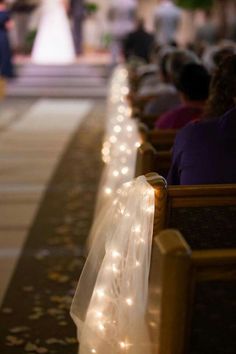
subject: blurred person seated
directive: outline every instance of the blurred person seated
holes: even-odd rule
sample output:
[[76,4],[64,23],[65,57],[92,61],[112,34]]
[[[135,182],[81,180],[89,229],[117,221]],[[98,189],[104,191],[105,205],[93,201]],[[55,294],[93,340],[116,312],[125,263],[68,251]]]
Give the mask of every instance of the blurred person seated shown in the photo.
[[157,67],[156,73],[153,73],[152,77],[147,78],[143,80],[140,82],[139,89],[137,93],[139,97],[144,97],[150,95],[154,95],[159,94],[160,88],[161,90],[167,85],[169,85],[165,67],[168,56],[173,50],[174,49],[168,46],[166,46],[162,48],[158,54],[156,59]]
[[138,71],[138,73],[140,77],[138,88],[139,92],[143,90],[143,88],[145,92],[146,88],[148,93],[150,91],[148,90],[152,90],[152,87],[156,85],[156,83],[160,80],[159,77],[159,67],[155,57],[152,52],[151,61],[151,63],[149,63],[140,67]]
[[157,121],[155,126],[159,129],[179,129],[183,127],[190,122],[198,119],[202,117],[209,91],[210,77],[206,69],[201,65],[192,63],[185,66],[182,71],[178,81],[176,82],[176,86],[180,96],[182,103],[181,105],[170,111],[161,116]]
[[166,51],[161,58],[159,66],[159,77],[156,77],[155,85],[147,87],[142,87],[138,92],[140,97],[144,96],[148,94],[151,95],[155,95],[156,97],[150,100],[146,105],[144,109],[144,115],[151,116],[159,116],[164,113],[180,104],[180,99],[177,91],[175,87],[171,82],[169,75],[167,71],[167,64],[168,60],[172,53],[173,49],[172,50]]
[[169,49],[165,52],[160,61],[160,71],[161,81],[156,86],[155,90],[157,97],[149,102],[146,106],[144,110],[144,115],[155,115],[158,117],[164,113],[165,113],[177,106],[181,103],[180,98],[175,86],[176,82],[178,78],[179,74],[184,66],[189,63],[199,63],[200,61],[198,57],[193,52],[172,47],[168,47]]
[[165,73],[163,73],[164,68],[167,54],[174,51],[177,47],[174,45],[170,45],[166,46],[157,46],[153,47],[152,60],[152,67],[156,66],[156,69],[152,76],[150,75],[142,80],[140,80],[138,94],[138,96],[143,97],[153,95],[157,95],[155,94],[159,92],[159,90],[161,83],[165,83],[168,81]]
[[228,40],[223,40],[225,41],[221,41],[218,45],[208,47],[203,55],[203,62],[205,66],[211,74],[214,73],[214,72],[219,65],[225,58],[234,54],[236,54],[236,43],[232,41]]
[[218,68],[212,80],[210,88],[210,95],[205,113],[206,118],[198,122],[194,122],[189,124],[178,133],[175,142],[173,149],[173,155],[171,168],[169,172],[168,179],[168,184],[179,185],[211,184],[236,183],[236,84],[236,55],[225,59]]
[[204,42],[208,44],[213,45],[217,43],[219,41],[220,37],[220,32],[219,27],[215,22],[212,13],[213,12],[209,9],[205,11],[205,23],[201,25],[202,26],[197,29],[196,36],[196,41],[199,42]]
[[146,62],[150,62],[151,53],[154,43],[154,39],[153,35],[147,32],[145,28],[144,20],[140,19],[137,22],[136,29],[128,34],[124,41],[123,46],[123,50],[125,58],[127,61],[131,58],[133,57],[137,57],[142,59]]
[[167,75],[169,76],[169,80],[175,87],[177,83],[178,83],[180,75],[184,66],[191,63],[200,64],[201,62],[198,56],[192,51],[185,49],[176,49],[171,54],[167,61],[166,65]]

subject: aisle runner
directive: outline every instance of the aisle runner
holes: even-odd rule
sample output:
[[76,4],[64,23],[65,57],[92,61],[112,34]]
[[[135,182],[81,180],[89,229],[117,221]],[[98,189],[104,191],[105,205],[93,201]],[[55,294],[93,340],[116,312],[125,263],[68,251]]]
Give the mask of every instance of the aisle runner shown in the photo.
[[83,264],[82,249],[92,220],[93,208],[95,202],[96,190],[101,168],[100,155],[102,135],[102,118],[104,114],[103,105],[98,104],[84,122],[64,155],[50,184],[27,241],[0,313],[0,353],[9,354],[29,353],[72,354],[77,353],[77,348],[75,328],[69,315],[69,310],[79,275]]
[[1,251],[0,258],[0,304],[19,253],[34,217],[43,194],[55,168],[72,136],[87,114],[93,106],[92,101],[70,100],[39,100],[26,113],[21,116],[22,110],[18,110],[19,118],[14,122],[0,135],[0,244]]

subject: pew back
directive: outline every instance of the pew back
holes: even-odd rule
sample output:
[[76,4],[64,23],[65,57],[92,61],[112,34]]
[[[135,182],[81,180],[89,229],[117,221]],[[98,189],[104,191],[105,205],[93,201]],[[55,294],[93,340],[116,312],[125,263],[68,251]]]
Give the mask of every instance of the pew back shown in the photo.
[[172,230],[165,230],[158,235],[154,241],[153,250],[153,260],[150,275],[150,295],[148,311],[148,320],[153,347],[153,354],[221,354],[225,353],[230,354],[235,353],[236,278],[236,249],[224,250],[192,251],[179,232]]
[[154,129],[149,132],[147,136],[147,141],[154,146],[154,148],[158,151],[164,151],[171,150],[173,146],[177,132],[177,130],[173,130],[173,129],[166,130]]
[[[172,186],[167,188],[167,183],[163,180],[155,186],[156,201],[155,225],[163,225],[163,228],[175,228],[184,234],[189,245],[194,249],[206,249],[229,248],[236,247],[236,185],[212,185],[190,186]],[[155,174],[150,174],[153,182],[155,179]],[[158,232],[162,229],[155,228],[154,232]],[[160,181],[160,177],[156,176],[156,179]]]
[[150,143],[146,142],[145,142],[138,148],[137,152],[136,169],[135,173],[135,177],[142,176],[140,175],[145,175],[154,171],[158,173],[162,176],[167,177],[168,172],[171,164],[171,161],[172,155],[170,151],[157,151]]

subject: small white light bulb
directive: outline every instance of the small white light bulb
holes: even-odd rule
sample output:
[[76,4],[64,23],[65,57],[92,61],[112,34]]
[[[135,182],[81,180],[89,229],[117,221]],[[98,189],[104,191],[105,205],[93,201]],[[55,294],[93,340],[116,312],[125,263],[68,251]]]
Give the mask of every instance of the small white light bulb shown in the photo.
[[118,115],[120,116],[117,116],[117,121],[120,122],[120,123],[124,121],[124,117],[122,115]]
[[142,232],[141,231],[141,225],[135,225],[133,228],[133,232],[138,233]]
[[126,149],[126,148],[125,144],[120,145],[120,149],[119,147],[120,151],[124,152]]
[[115,133],[120,133],[122,129],[120,125],[116,125],[113,129]]
[[106,188],[105,189],[105,194],[110,195],[112,194],[112,189],[108,187]]
[[101,323],[99,323],[98,326],[99,330],[103,332],[105,330],[105,326]]
[[100,318],[100,320],[103,316],[103,313],[100,311],[96,311],[96,318]]
[[96,293],[99,298],[103,298],[105,296],[105,292],[104,289],[101,288],[97,290]]
[[118,251],[114,250],[112,252],[112,256],[113,258],[117,258],[121,257],[121,255]]
[[113,142],[113,144],[117,142],[117,137],[113,136],[111,136],[110,139],[109,139],[112,144]]
[[124,175],[126,175],[128,173],[129,169],[128,167],[124,167],[121,169],[121,173]]
[[119,171],[115,170],[113,172],[113,176],[116,177],[120,176],[119,175]]
[[155,207],[152,206],[148,207],[144,209],[146,212],[151,214],[154,213],[154,208]]
[[132,306],[133,304],[133,300],[131,298],[127,298],[126,301],[126,302],[128,306]]
[[126,129],[128,132],[132,132],[133,131],[133,127],[130,125],[129,124],[126,128]]
[[118,112],[121,114],[125,113],[125,107],[123,105],[118,107]]
[[119,272],[119,270],[115,264],[112,264],[112,271],[114,274],[118,274]]
[[124,348],[125,350],[126,346],[125,342],[120,342],[120,346],[123,350]]
[[126,342],[122,341],[119,343],[121,349],[128,349],[130,346],[130,344]]

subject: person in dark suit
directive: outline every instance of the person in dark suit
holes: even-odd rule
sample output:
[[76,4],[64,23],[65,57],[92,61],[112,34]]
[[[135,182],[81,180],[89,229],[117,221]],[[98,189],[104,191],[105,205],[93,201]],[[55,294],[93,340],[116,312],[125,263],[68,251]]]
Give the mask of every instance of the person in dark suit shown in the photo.
[[151,52],[153,48],[154,42],[154,36],[146,31],[144,23],[144,21],[140,19],[137,21],[137,25],[136,29],[128,34],[124,41],[123,49],[126,60],[128,60],[132,57],[137,57],[142,59],[146,62],[150,61]]
[[8,31],[12,26],[13,24],[10,16],[10,12],[7,9],[5,1],[1,0],[0,1],[0,74],[1,76],[6,78],[10,78],[14,77],[13,67],[11,57],[12,57],[9,39],[8,36]]
[[76,54],[82,54],[83,48],[82,49],[83,41],[83,20],[85,16],[84,0],[71,0],[70,7],[70,13],[72,21],[72,26],[74,41],[75,46],[76,50]]

